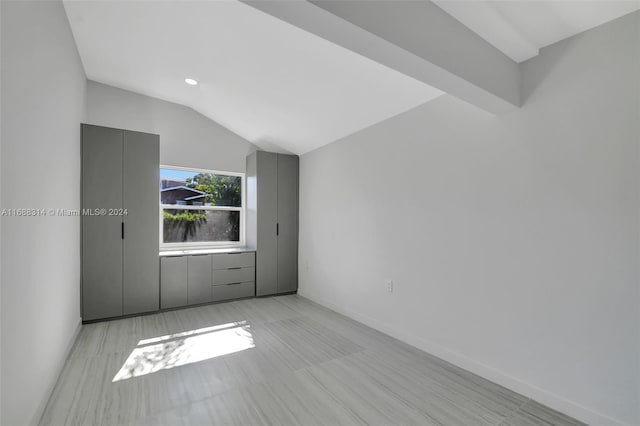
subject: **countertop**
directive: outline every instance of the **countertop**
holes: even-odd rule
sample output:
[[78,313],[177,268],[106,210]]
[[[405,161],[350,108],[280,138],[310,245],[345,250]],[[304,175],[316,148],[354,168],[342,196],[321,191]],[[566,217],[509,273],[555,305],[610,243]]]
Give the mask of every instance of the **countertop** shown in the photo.
[[225,248],[198,249],[171,250],[162,250],[158,253],[160,257],[175,256],[200,255],[209,254],[221,254],[234,253],[253,252],[256,250],[246,247],[229,247]]

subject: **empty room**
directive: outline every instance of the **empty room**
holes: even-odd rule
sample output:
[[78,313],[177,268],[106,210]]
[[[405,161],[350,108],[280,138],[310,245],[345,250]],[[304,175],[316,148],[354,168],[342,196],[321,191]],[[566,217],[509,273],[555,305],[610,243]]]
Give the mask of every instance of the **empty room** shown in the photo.
[[0,422],[1,426],[410,425],[441,426],[640,426],[640,1],[611,0],[0,0]]

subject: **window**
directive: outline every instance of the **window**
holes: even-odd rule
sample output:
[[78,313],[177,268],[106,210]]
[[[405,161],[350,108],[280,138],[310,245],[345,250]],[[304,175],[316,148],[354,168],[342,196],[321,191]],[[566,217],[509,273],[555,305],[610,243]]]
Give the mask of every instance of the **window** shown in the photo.
[[160,243],[162,248],[178,248],[244,245],[244,174],[238,173],[160,166],[160,212],[161,216]]

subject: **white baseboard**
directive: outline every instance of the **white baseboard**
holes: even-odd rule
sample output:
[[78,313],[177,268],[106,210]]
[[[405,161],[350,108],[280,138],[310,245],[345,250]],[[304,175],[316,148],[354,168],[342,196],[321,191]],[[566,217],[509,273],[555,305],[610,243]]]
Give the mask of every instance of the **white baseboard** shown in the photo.
[[46,394],[46,397],[40,403],[37,410],[34,414],[30,423],[32,426],[36,426],[40,424],[43,415],[60,375],[71,352],[75,345],[78,336],[82,326],[82,321],[79,317],[76,327],[72,336],[66,347],[64,358],[57,368],[57,373],[53,382],[49,384]]
[[308,294],[305,290],[299,288],[298,295],[357,321],[448,362],[500,385],[519,393],[524,396],[590,425],[599,426],[632,426],[626,423],[590,409],[570,400],[515,378],[501,371],[483,364],[443,346],[408,333],[404,331],[326,300],[321,299]]

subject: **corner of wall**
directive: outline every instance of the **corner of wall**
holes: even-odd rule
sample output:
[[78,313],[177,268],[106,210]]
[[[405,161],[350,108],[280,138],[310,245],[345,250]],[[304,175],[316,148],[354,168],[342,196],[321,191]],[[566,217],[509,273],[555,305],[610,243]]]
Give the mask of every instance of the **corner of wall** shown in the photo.
[[82,326],[82,322],[81,318],[78,318],[78,322],[70,340],[68,341],[66,350],[65,351],[65,355],[61,363],[59,363],[55,379],[49,386],[46,393],[47,397],[40,402],[29,423],[30,426],[38,426],[41,421],[52,394],[56,386],[58,378],[59,378],[63,370],[65,364],[75,345]]

